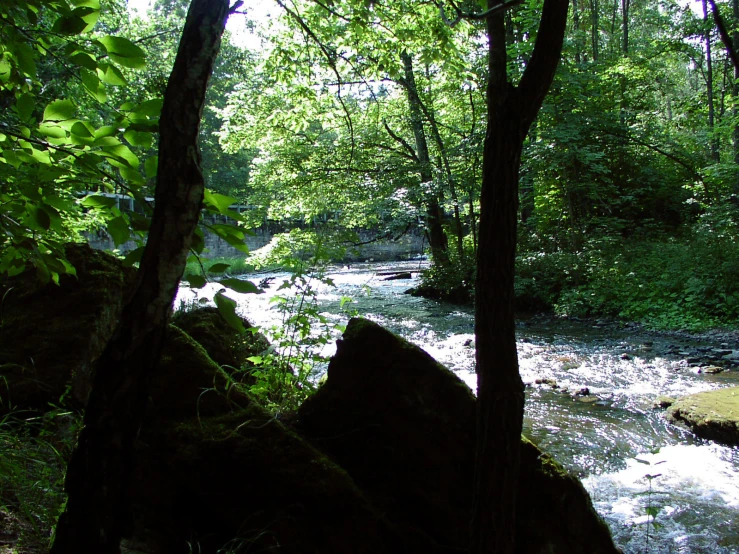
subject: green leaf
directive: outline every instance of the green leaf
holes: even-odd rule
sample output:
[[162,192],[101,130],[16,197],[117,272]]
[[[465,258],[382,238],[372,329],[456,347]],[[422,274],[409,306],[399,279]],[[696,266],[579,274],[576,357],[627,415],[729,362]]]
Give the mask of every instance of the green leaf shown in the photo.
[[228,270],[231,266],[231,264],[221,263],[217,263],[215,264],[214,264],[208,268],[208,273],[214,273],[216,274],[223,273]]
[[30,155],[33,159],[38,162],[45,164],[51,164],[51,158],[50,153],[46,150],[40,150],[32,147]]
[[241,333],[245,333],[245,328],[241,319],[236,313],[236,302],[219,292],[214,297],[214,301],[220,312],[223,317],[230,326]]
[[97,40],[106,50],[113,61],[124,67],[135,69],[141,69],[145,67],[145,53],[142,49],[126,38],[114,36],[106,36]]
[[110,220],[107,225],[107,229],[113,240],[116,247],[128,241],[130,237],[130,232],[128,223],[125,217],[121,215]]
[[117,203],[115,198],[97,195],[89,195],[83,199],[80,203],[81,206],[89,208],[108,208],[113,206]]
[[192,235],[191,250],[198,254],[202,253],[205,246],[204,237],[203,233],[200,227],[196,227]]
[[18,114],[22,121],[29,122],[36,106],[36,98],[32,95],[27,93],[21,95],[16,101],[15,107]]
[[80,72],[80,77],[86,91],[96,100],[102,103],[107,100],[107,94],[105,88],[97,74],[83,68]]
[[51,225],[51,221],[47,213],[43,210],[36,206],[28,206],[28,214],[32,217],[35,228],[39,228],[44,231],[48,231]]
[[207,208],[211,208],[217,212],[222,214],[228,211],[230,206],[238,202],[237,198],[215,193],[206,188],[204,192],[204,203]]
[[157,174],[158,164],[158,156],[155,155],[147,158],[144,164],[145,173],[148,178],[155,178]]
[[128,167],[120,167],[119,171],[123,179],[128,182],[134,184],[138,185],[142,185],[146,184],[146,181],[139,171],[136,169]]
[[119,69],[111,64],[105,63],[101,63],[97,69],[98,76],[103,83],[114,86],[127,86],[127,81]]
[[114,126],[102,126],[94,132],[94,136],[96,139],[100,138],[109,137],[115,135],[119,130]]
[[107,146],[102,147],[100,153],[108,158],[110,164],[118,167],[126,167],[126,166],[137,169],[139,165],[139,159],[128,147],[122,144],[115,145]]
[[76,111],[76,105],[70,100],[56,100],[52,102],[45,108],[43,118],[44,121],[64,121],[72,119]]
[[9,61],[4,57],[0,57],[0,82],[7,83],[10,77],[11,71],[11,66]]
[[198,274],[191,274],[186,275],[184,279],[186,280],[191,288],[200,288],[204,287],[207,283],[206,277]]
[[126,256],[123,261],[123,265],[127,267],[131,267],[135,264],[140,262],[144,251],[145,246],[141,246],[129,252]]
[[70,36],[79,34],[85,30],[88,26],[88,24],[79,14],[71,13],[60,16],[54,23],[52,27],[52,30],[57,33]]
[[251,357],[247,357],[247,360],[255,365],[259,365],[263,363],[263,357],[261,356],[249,356]]
[[64,128],[56,124],[44,123],[39,124],[39,133],[47,137],[60,138],[67,138],[67,133]]
[[72,126],[70,130],[72,134],[80,137],[93,139],[93,133],[90,128],[82,122],[78,121]]
[[151,147],[153,141],[153,137],[152,133],[145,132],[141,132],[129,129],[123,135],[126,140],[133,146],[139,146],[147,149]]
[[98,64],[96,60],[92,55],[87,52],[77,50],[69,56],[69,60],[74,64],[86,69],[90,71],[96,71],[98,67]]
[[36,72],[35,54],[33,49],[27,44],[23,43],[16,46],[16,51],[15,49],[17,63],[19,71],[30,77],[35,78]]
[[250,281],[233,278],[219,280],[220,284],[231,289],[239,293],[246,294],[250,293],[255,294],[260,294],[265,293]]
[[134,115],[149,118],[158,118],[161,112],[163,103],[163,99],[158,98],[142,102],[131,113]]

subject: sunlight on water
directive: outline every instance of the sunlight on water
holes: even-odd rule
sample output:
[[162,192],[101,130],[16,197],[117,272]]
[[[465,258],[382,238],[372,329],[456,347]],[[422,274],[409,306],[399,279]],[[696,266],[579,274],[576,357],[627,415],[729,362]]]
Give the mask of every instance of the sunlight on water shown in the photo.
[[[601,330],[584,323],[562,321],[522,322],[518,332],[518,351],[521,377],[527,385],[524,433],[581,478],[625,553],[739,554],[739,451],[694,439],[692,434],[667,422],[662,411],[653,409],[656,399],[662,395],[674,397],[739,383],[739,372],[733,371],[716,376],[702,375],[679,357],[663,356],[650,342],[662,340],[627,329],[610,328]],[[474,391],[477,385],[474,370],[474,318],[471,310],[404,295],[417,279],[385,281],[382,272],[403,270],[417,272],[418,262],[387,265],[365,264],[337,269],[330,274],[337,287],[317,285],[321,314],[342,325],[349,319],[339,306],[343,296],[354,299],[346,307],[417,344],[453,371]],[[265,295],[242,295],[229,291],[225,294],[237,300],[240,313],[261,327],[280,323],[280,315],[271,299],[287,273],[252,275],[254,284],[266,277],[275,278]],[[197,291],[181,288],[176,303],[197,301],[212,305],[212,296],[222,288],[215,282]],[[654,528],[646,507],[659,507]],[[322,352],[329,356],[336,350],[333,342]],[[658,475],[649,494],[649,475]]]
[[[651,534],[651,547],[653,552],[734,553],[739,551],[739,471],[737,467],[738,450],[711,444],[700,445],[671,445],[652,453],[648,452],[627,460],[625,468],[617,472],[591,476],[583,480],[599,511],[607,520],[617,540],[630,552],[644,551],[648,529]],[[647,506],[657,509],[656,528],[647,512]]]

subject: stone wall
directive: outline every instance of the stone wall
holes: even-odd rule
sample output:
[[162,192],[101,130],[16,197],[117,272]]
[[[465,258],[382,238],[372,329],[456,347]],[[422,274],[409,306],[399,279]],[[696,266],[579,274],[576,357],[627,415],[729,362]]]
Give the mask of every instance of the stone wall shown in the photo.
[[[348,246],[346,255],[343,260],[335,260],[347,262],[374,261],[389,261],[410,259],[422,255],[426,245],[423,233],[419,230],[412,231],[395,240],[383,239],[377,240],[377,231],[364,230],[359,232],[359,246]],[[244,255],[219,237],[209,232],[205,231],[205,245],[211,257],[236,257]],[[254,251],[268,244],[273,236],[273,230],[264,226],[252,230],[254,234],[247,236],[246,243],[250,251]],[[88,235],[88,242],[92,248],[100,250],[111,250],[116,247],[107,232],[102,231]],[[117,248],[122,252],[128,252],[136,247],[133,242],[129,242]]]

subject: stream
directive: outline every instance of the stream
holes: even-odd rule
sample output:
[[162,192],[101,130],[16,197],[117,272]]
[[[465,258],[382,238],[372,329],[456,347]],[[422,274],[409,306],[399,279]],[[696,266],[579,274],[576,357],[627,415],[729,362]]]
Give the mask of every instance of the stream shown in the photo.
[[[662,396],[674,397],[739,384],[739,356],[725,372],[713,373],[705,366],[730,352],[739,354],[737,334],[709,334],[701,336],[653,333],[636,326],[625,326],[607,322],[564,320],[533,316],[517,322],[517,344],[521,376],[527,388],[524,433],[582,480],[600,514],[606,520],[618,545],[628,554],[706,553],[717,554],[739,553],[739,450],[696,438],[689,431],[668,423],[656,404]],[[387,264],[361,264],[333,268],[328,272],[336,287],[317,284],[319,306],[325,316],[344,325],[348,319],[346,308],[378,323],[425,349],[475,390],[473,310],[403,294],[416,283],[421,262],[394,262]],[[256,283],[268,277],[274,278],[265,295],[243,295],[230,291],[226,295],[238,301],[240,313],[255,324],[267,326],[280,322],[280,315],[270,299],[287,276],[284,272],[243,276]],[[216,282],[196,291],[181,287],[175,306],[192,302],[208,303],[221,287]],[[413,271],[411,279],[386,280],[386,272]],[[341,308],[341,297],[353,298]]]

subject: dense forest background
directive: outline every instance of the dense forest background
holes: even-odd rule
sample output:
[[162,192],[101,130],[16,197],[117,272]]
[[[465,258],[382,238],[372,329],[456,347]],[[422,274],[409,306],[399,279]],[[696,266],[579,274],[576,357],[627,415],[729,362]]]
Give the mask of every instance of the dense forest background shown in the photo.
[[[574,1],[571,7],[563,56],[552,89],[526,141],[522,158],[516,291],[518,308],[578,316],[617,316],[664,328],[698,328],[736,323],[739,313],[737,223],[739,216],[739,140],[736,73],[717,27],[713,5],[727,30],[729,42],[737,43],[738,5],[619,0]],[[235,33],[225,42],[212,82],[201,135],[209,210],[236,217],[238,225],[210,227],[230,243],[240,244],[245,229],[271,220],[289,231],[281,244],[299,249],[351,244],[352,232],[373,228],[390,237],[421,228],[426,235],[433,264],[425,282],[438,290],[471,290],[476,256],[487,72],[485,31],[480,21],[454,21],[452,7],[422,2],[336,6],[329,2],[277,2],[268,16],[255,17],[248,3],[232,16]],[[143,200],[150,195],[156,168],[157,118],[188,2],[156,0],[143,17],[121,1],[80,0],[44,3],[30,0],[2,5],[0,164],[0,272],[13,275],[30,259],[43,280],[74,271],[63,256],[63,242],[81,239],[81,232],[107,231],[118,245],[146,235],[147,215],[123,211],[102,193],[119,193]],[[520,76],[532,51],[541,2],[522,2],[505,14],[510,76]],[[249,26],[261,35],[260,47],[243,47]],[[234,203],[250,207],[239,218],[228,208]],[[135,264],[137,249],[127,259]]]

